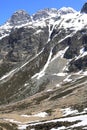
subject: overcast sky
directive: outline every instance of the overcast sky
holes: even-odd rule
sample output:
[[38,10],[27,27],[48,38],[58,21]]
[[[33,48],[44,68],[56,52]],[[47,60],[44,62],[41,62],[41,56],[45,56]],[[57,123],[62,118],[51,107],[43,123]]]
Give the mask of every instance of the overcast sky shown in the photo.
[[32,14],[39,10],[46,8],[56,8],[58,9],[65,6],[67,7],[71,7],[75,9],[76,10],[80,10],[85,2],[87,1],[85,0],[1,0],[0,3],[0,25],[4,23],[14,12],[21,9],[25,10],[30,14]]

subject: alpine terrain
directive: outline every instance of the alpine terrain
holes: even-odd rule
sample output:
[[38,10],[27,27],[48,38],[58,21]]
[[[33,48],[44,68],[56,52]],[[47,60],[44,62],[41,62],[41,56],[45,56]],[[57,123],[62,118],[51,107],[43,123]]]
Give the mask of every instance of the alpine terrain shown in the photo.
[[64,7],[60,9],[50,8],[44,9],[37,12],[31,16],[24,10],[17,11],[8,19],[6,23],[0,26],[0,130],[87,130],[87,3],[85,3],[82,8],[79,12],[69,7]]

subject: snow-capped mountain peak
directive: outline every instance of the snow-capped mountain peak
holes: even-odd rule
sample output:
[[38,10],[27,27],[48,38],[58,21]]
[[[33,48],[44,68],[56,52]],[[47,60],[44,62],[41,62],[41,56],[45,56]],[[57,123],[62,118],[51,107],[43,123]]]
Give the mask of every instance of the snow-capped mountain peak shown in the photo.
[[49,9],[51,8],[47,8],[42,10],[41,10],[37,12],[37,13],[33,15],[33,18],[36,22],[36,20],[50,17],[54,15],[54,16],[57,15],[58,10],[55,8],[53,8]]
[[10,24],[16,26],[14,25],[18,25],[31,21],[31,17],[30,16],[26,11],[22,10],[19,10],[15,12],[8,21]]
[[64,15],[70,13],[76,13],[77,11],[70,7],[62,7],[62,8],[58,10],[58,14]]
[[12,16],[10,16],[12,17],[8,19],[6,23],[1,26],[0,27],[0,39],[2,39],[4,37],[9,35],[13,27],[14,29],[16,27],[17,28],[21,27],[26,24],[27,24],[32,21],[31,16],[24,10],[19,10],[15,12],[14,12]]

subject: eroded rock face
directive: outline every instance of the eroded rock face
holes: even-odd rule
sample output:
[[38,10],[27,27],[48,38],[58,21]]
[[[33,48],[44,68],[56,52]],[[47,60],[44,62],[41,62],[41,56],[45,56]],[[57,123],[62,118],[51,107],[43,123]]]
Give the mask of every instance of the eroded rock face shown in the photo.
[[[0,43],[1,52],[0,54],[1,56],[4,55],[4,58],[10,60],[8,61],[17,62],[16,61],[16,57],[18,61],[20,61],[24,59],[26,57],[30,55],[31,57],[34,54],[38,53],[38,49],[40,51],[43,47],[44,45],[47,41],[48,36],[48,32],[47,28],[44,28],[44,31],[39,35],[34,35],[34,34],[36,30],[33,28],[25,28],[21,27],[23,28],[17,29],[12,30],[9,36],[10,37],[7,37],[1,40]],[[12,61],[12,57],[14,60]]]

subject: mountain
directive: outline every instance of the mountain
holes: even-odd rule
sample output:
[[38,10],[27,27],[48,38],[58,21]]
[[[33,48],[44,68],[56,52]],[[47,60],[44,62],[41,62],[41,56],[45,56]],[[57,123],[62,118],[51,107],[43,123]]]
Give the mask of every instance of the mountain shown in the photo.
[[31,17],[30,16],[27,12],[23,10],[18,10],[20,11],[16,11],[7,22],[11,25],[16,26],[14,25],[19,25],[23,24],[27,22],[30,22],[31,21]]
[[86,2],[82,8],[80,12],[76,11],[69,7],[64,7],[60,9],[54,9],[56,8],[49,9],[49,8],[41,10],[30,16],[27,12],[23,10],[19,10],[15,12],[7,22],[0,27],[0,128],[11,129],[30,130],[34,129],[36,130],[40,130],[75,129],[86,129],[87,127],[87,110],[87,48],[87,21]]

